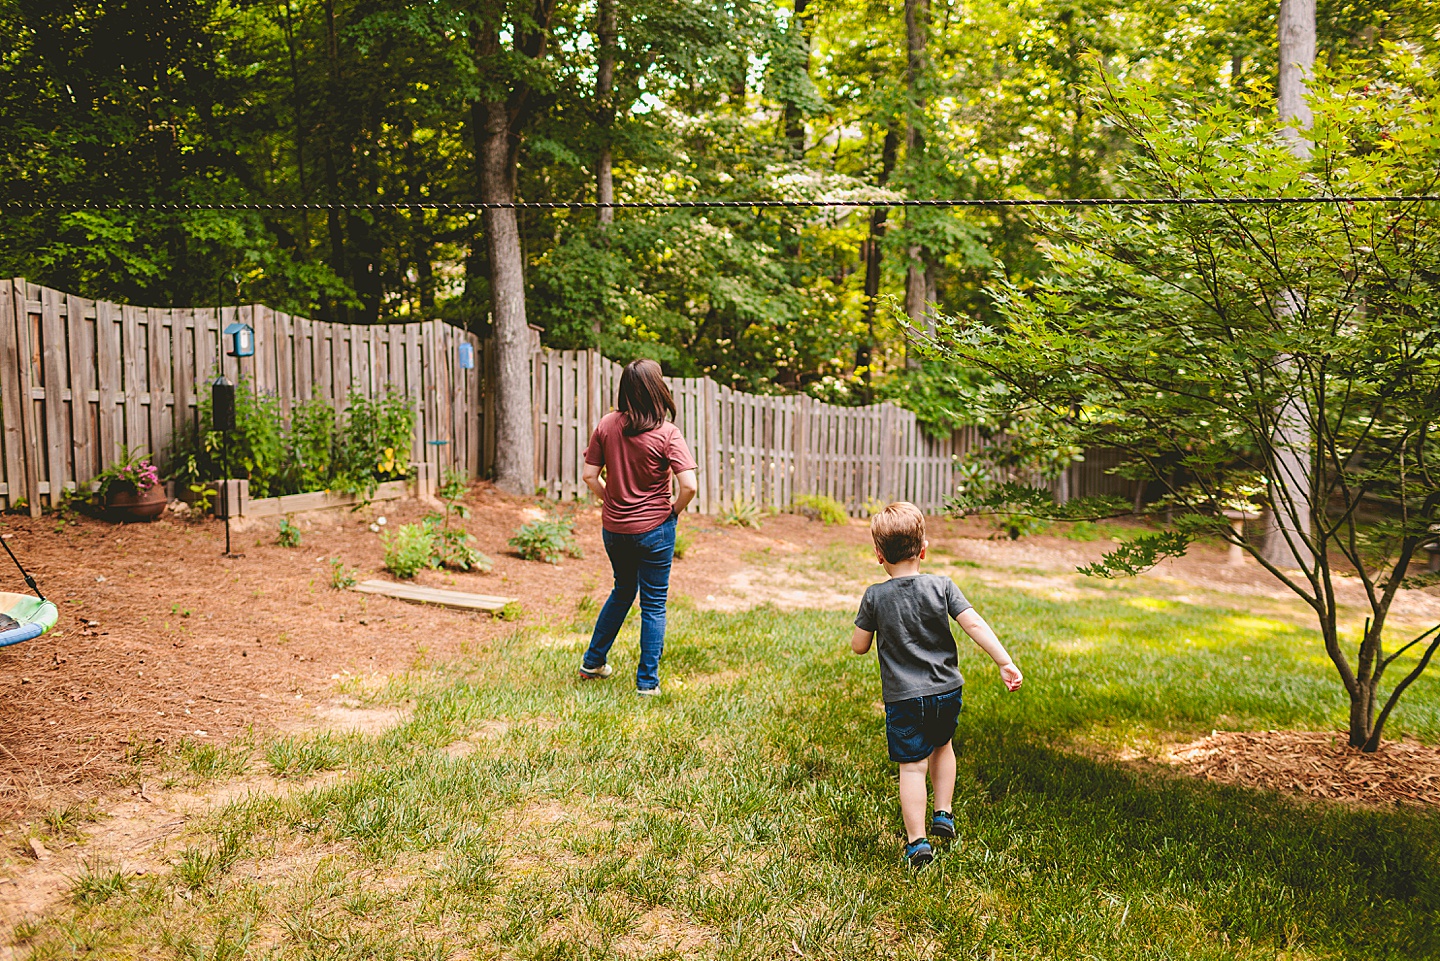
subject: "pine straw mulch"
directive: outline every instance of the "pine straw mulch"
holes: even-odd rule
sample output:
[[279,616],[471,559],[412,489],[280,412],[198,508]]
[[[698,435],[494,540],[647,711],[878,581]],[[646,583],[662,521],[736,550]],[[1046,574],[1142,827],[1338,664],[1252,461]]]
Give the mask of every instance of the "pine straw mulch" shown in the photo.
[[1385,741],[1377,752],[1367,754],[1349,746],[1346,733],[1273,731],[1247,732],[1215,731],[1210,736],[1173,748],[1159,759],[1190,775],[1215,782],[1277,791],[1316,799],[1368,805],[1440,806],[1440,748],[1426,746],[1413,740]]

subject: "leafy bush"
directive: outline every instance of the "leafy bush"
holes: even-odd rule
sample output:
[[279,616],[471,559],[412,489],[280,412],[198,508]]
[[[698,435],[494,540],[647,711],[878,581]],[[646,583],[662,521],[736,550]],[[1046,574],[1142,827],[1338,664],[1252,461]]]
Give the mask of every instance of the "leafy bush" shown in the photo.
[[795,504],[798,512],[812,519],[819,519],[827,526],[847,524],[849,518],[845,506],[835,499],[824,495],[807,495],[796,499]]
[[1098,524],[1090,521],[1080,521],[1070,525],[1064,533],[1065,537],[1072,540],[1086,542],[1098,540],[1101,536],[1101,530]]
[[862,509],[866,517],[872,517],[878,514],[888,506],[888,502],[879,498],[871,498],[866,500],[862,506]]
[[289,548],[295,548],[301,546],[301,530],[288,517],[281,520],[278,527],[277,544],[282,547]]
[[759,530],[761,523],[761,512],[759,507],[754,503],[744,499],[738,499],[730,507],[721,511],[717,518],[720,523],[732,526],[745,527]]
[[499,611],[494,612],[493,616],[498,620],[507,621],[517,621],[523,618],[524,614],[524,610],[518,602],[510,601],[505,604]]
[[1026,536],[1036,536],[1046,533],[1050,526],[1049,522],[1043,519],[1026,514],[1008,514],[1002,516],[999,521],[1000,528],[1010,540],[1016,540]]
[[381,539],[385,550],[384,567],[398,577],[407,579],[412,578],[421,570],[435,567],[434,531],[430,523],[405,524],[394,531],[382,534]]
[[[199,400],[200,431],[198,435],[177,437],[173,474],[182,485],[195,487],[227,475],[249,479],[251,497],[263,497],[327,489],[369,497],[379,482],[407,477],[416,416],[407,397],[394,391],[374,400],[352,392],[343,415],[337,416],[329,401],[317,395],[293,408],[288,425],[281,416],[277,397],[255,391],[249,380],[243,379],[236,385],[236,430],[225,440],[213,427],[213,408],[207,392]],[[222,443],[229,445],[222,459]]]
[[493,564],[488,557],[473,547],[473,537],[464,530],[441,527],[442,515],[432,513],[417,524],[404,525],[392,533],[382,534],[385,553],[384,566],[398,577],[413,578],[420,570],[444,567],[454,570],[488,572]]
[[522,526],[509,541],[510,546],[515,547],[522,558],[529,560],[537,560],[557,565],[565,554],[578,559],[583,554],[574,539],[573,521],[567,518],[552,518],[533,521]]

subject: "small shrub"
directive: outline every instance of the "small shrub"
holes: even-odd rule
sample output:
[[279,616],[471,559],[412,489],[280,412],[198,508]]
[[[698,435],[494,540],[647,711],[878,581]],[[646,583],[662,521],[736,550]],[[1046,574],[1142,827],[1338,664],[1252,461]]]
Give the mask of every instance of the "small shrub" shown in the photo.
[[287,517],[279,521],[278,533],[276,542],[279,546],[287,548],[296,548],[301,546],[302,534],[300,528]]
[[537,560],[557,565],[565,554],[578,559],[583,554],[575,541],[573,521],[567,518],[552,517],[548,519],[533,521],[522,526],[508,542],[510,546],[514,547],[522,558],[529,560]]
[[490,571],[493,565],[489,557],[472,546],[474,538],[463,530],[436,526],[432,522],[433,540],[436,566],[462,571],[474,571],[484,573]]
[[795,501],[797,511],[807,517],[820,520],[827,526],[847,524],[849,517],[844,505],[834,498],[822,495],[805,495]]
[[693,531],[682,529],[676,532],[674,551],[674,557],[678,559],[683,559],[694,542],[694,536]]
[[450,502],[458,501],[468,492],[469,482],[465,471],[453,468],[447,468],[442,474],[441,482],[437,490],[441,499]]
[[517,621],[523,618],[525,612],[518,602],[512,601],[505,604],[500,610],[495,612],[493,616],[497,619],[503,621]]
[[413,578],[421,570],[435,567],[434,531],[431,524],[423,523],[403,525],[394,531],[382,534],[381,539],[385,550],[384,567],[398,577],[408,579]]
[[862,509],[866,517],[872,517],[883,511],[889,504],[885,500],[877,498],[871,498],[866,500],[862,506]]
[[745,527],[758,530],[761,526],[761,509],[751,501],[740,499],[732,503],[730,507],[722,510],[718,516],[719,522],[730,526]]
[[999,523],[1001,531],[1011,540],[1016,540],[1026,536],[1035,536],[1046,533],[1051,525],[1043,519],[1028,515],[1011,514],[1002,516]]
[[344,590],[354,586],[357,582],[357,569],[345,566],[341,558],[330,558],[331,570],[331,585],[333,589]]
[[1069,526],[1063,535],[1067,538],[1076,541],[1088,542],[1098,540],[1101,536],[1101,530],[1098,524],[1090,521],[1079,521]]

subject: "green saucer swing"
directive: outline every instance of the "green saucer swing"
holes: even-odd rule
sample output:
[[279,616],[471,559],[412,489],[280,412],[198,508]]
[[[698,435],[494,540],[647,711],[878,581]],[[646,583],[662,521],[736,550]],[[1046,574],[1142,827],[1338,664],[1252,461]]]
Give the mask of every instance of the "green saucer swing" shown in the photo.
[[4,539],[0,537],[0,544],[15,563],[28,586],[35,592],[35,596],[0,591],[0,647],[5,647],[41,636],[54,627],[58,620],[58,610],[54,604],[43,597],[33,577],[26,572]]

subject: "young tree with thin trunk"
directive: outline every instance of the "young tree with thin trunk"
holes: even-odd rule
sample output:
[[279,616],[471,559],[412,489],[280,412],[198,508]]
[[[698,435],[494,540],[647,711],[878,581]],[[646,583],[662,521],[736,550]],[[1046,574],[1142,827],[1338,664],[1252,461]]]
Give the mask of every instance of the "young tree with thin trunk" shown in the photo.
[[[472,20],[473,57],[481,86],[470,107],[480,201],[487,204],[515,203],[519,144],[536,94],[533,80],[547,55],[550,23],[556,0],[539,0],[510,10],[506,4],[480,4]],[[483,210],[482,222],[490,268],[493,326],[497,358],[496,385],[496,484],[509,492],[528,495],[534,491],[534,448],[530,370],[532,341],[526,315],[524,266],[517,213],[513,208],[493,207]]]
[[[906,80],[909,97],[905,140],[907,173],[912,183],[920,180],[924,165],[925,149],[925,135],[921,125],[926,105],[925,89],[928,69],[929,0],[905,0],[904,11],[907,49]],[[935,283],[929,253],[919,241],[913,241],[906,247],[907,263],[904,308],[911,328],[929,333],[934,331],[934,313]],[[907,348],[906,365],[912,367],[920,365],[918,355]],[[921,218],[911,213],[907,218],[907,226],[912,226]]]
[[[1190,206],[1154,211],[1111,209],[1047,217],[1049,274],[1033,287],[1004,286],[994,291],[1005,322],[993,327],[950,322],[940,338],[942,352],[956,362],[986,370],[1006,386],[1005,399],[1048,424],[1046,441],[1122,450],[1125,473],[1165,490],[1174,526],[1121,547],[1085,572],[1108,576],[1137,573],[1204,534],[1238,545],[1313,609],[1322,645],[1345,690],[1350,745],[1374,752],[1396,705],[1440,649],[1440,624],[1413,637],[1393,637],[1392,610],[1420,549],[1440,531],[1440,273],[1440,201],[1339,204]],[[1257,122],[1253,104],[1199,108],[1185,115],[1161,89],[1139,83],[1109,92],[1103,108],[1137,148],[1123,183],[1127,196],[1224,197],[1432,195],[1440,162],[1440,62],[1397,49],[1372,77],[1315,76],[1309,151],[1293,150],[1293,122]],[[1265,498],[1282,505],[1304,550],[1293,566],[1274,564],[1262,543],[1230,528],[1225,511],[1252,510]],[[1082,502],[1056,509],[1048,492],[1014,488],[977,491],[967,504],[1074,518],[1130,507]],[[1303,424],[1310,438],[1302,448],[1285,434],[1289,423]],[[1342,612],[1352,603],[1367,610],[1363,623],[1346,624]],[[1301,472],[1309,483],[1286,487]]]
[[[1294,569],[1314,560],[1308,542],[1313,523],[1308,511],[1311,483],[1309,468],[1312,443],[1311,431],[1298,399],[1286,398],[1276,416],[1277,479],[1265,515],[1267,528],[1263,548],[1267,562],[1279,568]],[[1292,152],[1299,160],[1309,159],[1311,147],[1306,135],[1312,123],[1312,113],[1306,98],[1306,84],[1314,65],[1316,46],[1316,19],[1315,0],[1281,0],[1278,21],[1279,77],[1277,88],[1278,115]],[[1278,292],[1276,310],[1288,316],[1304,315],[1300,291],[1289,289]]]
[[[596,163],[596,198],[598,203],[605,204],[614,202],[612,132],[615,118],[614,89],[614,78],[618,45],[617,0],[599,0],[597,31],[597,63],[595,97],[596,126],[599,141]],[[598,211],[597,219],[602,231],[614,220],[614,209],[601,206]]]

